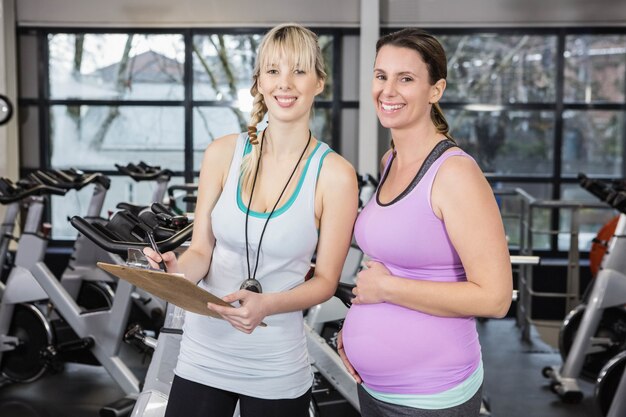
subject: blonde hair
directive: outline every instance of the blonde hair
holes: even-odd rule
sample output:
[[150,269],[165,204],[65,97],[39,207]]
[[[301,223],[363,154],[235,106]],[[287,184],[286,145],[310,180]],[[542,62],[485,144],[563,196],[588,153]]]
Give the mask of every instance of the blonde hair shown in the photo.
[[252,146],[252,151],[245,156],[242,162],[242,173],[241,180],[242,188],[248,194],[252,187],[253,175],[256,170],[260,154],[259,140],[257,136],[257,124],[261,122],[268,110],[262,95],[258,89],[258,82],[261,71],[271,67],[282,57],[286,58],[290,66],[309,72],[314,70],[318,78],[323,81],[326,79],[327,75],[324,69],[324,62],[317,35],[310,30],[298,24],[292,23],[285,23],[272,28],[264,37],[259,47],[253,75],[253,83],[250,92],[253,97],[253,106],[248,127],[248,133],[249,141]]

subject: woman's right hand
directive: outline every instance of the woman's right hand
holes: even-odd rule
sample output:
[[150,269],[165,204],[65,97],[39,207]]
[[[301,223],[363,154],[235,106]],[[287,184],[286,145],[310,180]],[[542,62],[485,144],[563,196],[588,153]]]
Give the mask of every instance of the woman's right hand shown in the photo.
[[342,330],[340,330],[337,335],[337,350],[340,357],[343,363],[347,370],[350,374],[355,380],[357,384],[363,383],[361,378],[352,365],[349,361],[345,353],[343,345],[342,334]]
[[150,247],[144,247],[143,252],[150,264],[151,268],[156,269],[161,269],[158,263],[162,261],[164,262],[169,273],[178,273],[178,264],[176,256],[171,250],[160,255]]

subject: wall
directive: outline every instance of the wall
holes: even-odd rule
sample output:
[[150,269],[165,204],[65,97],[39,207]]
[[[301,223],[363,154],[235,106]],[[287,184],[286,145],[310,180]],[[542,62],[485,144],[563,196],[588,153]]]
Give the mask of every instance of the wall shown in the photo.
[[24,25],[135,26],[204,26],[268,26],[287,21],[295,21],[310,25],[328,25],[357,26],[359,21],[359,0],[317,0],[313,1],[291,0],[265,0],[261,2],[250,0],[229,1],[217,0],[186,0],[180,1],[158,0],[109,0],[105,2],[98,0],[20,0],[17,13],[19,24]]
[[[0,177],[8,177],[14,180],[18,177],[18,159],[17,112],[17,96],[15,38],[15,9],[14,0],[0,0],[0,93],[8,97],[13,104],[14,110],[13,118],[6,124],[0,127]],[[4,218],[4,207],[0,205],[0,218]]]
[[582,0],[437,0],[381,0],[381,21],[388,24],[445,27],[479,26],[479,27],[494,26],[504,27],[512,26],[626,26],[626,7],[623,0],[598,0],[594,1]]
[[[20,25],[108,26],[267,26],[286,21],[297,21],[308,25],[327,26],[358,27],[360,20],[360,0],[265,0],[261,2],[250,0],[225,1],[221,0],[180,0],[175,2],[168,0],[79,0],[19,0],[17,4],[17,18]],[[571,26],[609,25],[626,26],[626,8],[622,0],[494,0],[380,0],[380,17],[382,26],[394,25],[447,26],[545,26],[550,25]]]

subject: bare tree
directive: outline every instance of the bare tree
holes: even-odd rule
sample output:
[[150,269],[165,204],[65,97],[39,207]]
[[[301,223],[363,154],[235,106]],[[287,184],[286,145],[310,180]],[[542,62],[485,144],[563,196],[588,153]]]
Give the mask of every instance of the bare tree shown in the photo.
[[[129,68],[130,60],[129,58],[134,34],[129,34],[119,63],[115,85],[115,89],[120,97],[123,93],[130,85],[132,73]],[[100,149],[108,131],[116,118],[120,115],[119,106],[115,105],[116,106],[110,106],[107,114],[101,125],[93,137],[90,143],[90,147],[94,149]]]
[[[74,40],[74,55],[72,73],[72,77],[77,80],[80,80],[81,74],[81,68],[83,59],[84,47],[84,34],[76,34]],[[81,127],[80,106],[67,106],[67,112],[69,116],[74,122],[76,124],[77,130],[79,133],[78,137],[81,137],[80,133]]]
[[[231,65],[228,59],[228,50],[225,44],[224,35],[216,35],[218,39],[218,45],[216,45],[211,36],[208,38],[215,48],[218,54],[219,59],[224,71],[231,96],[236,99],[238,96],[236,81],[231,68]],[[238,120],[241,129],[245,130],[247,126],[247,121],[240,110],[237,107],[232,109]]]
[[[210,37],[208,38],[211,43],[218,53],[219,58],[227,78],[229,89],[232,97],[237,97],[237,91],[236,82],[232,72],[230,63],[228,60],[227,51],[223,37],[224,36],[219,35],[219,48]],[[215,91],[220,90],[217,79],[213,71],[196,43],[193,43],[193,51],[196,55],[202,67],[205,71],[209,79],[211,86]],[[236,108],[229,108],[237,118],[239,125],[242,130],[245,130],[247,126],[247,121],[242,112]],[[202,120],[206,130],[212,140],[213,138],[210,130],[208,121],[202,112],[198,112]]]

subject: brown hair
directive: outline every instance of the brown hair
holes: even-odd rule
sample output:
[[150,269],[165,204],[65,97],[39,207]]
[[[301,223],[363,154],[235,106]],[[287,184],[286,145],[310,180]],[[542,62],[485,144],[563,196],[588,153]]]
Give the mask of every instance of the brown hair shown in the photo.
[[[441,44],[435,37],[420,29],[414,28],[407,28],[386,35],[380,38],[376,44],[376,54],[383,46],[388,45],[410,49],[417,52],[425,63],[429,74],[429,81],[432,86],[440,79],[446,79],[447,75],[447,60],[445,52]],[[441,108],[438,103],[432,103],[431,114],[431,119],[438,132],[444,135],[449,139],[453,140],[449,132],[449,126]]]
[[324,69],[324,62],[317,35],[310,30],[296,23],[285,23],[272,28],[264,37],[259,47],[253,75],[253,83],[250,92],[254,99],[248,129],[249,142],[253,145],[253,150],[245,156],[242,165],[242,188],[248,193],[252,186],[253,173],[256,169],[260,152],[257,135],[257,125],[264,117],[268,110],[262,95],[258,89],[258,82],[261,71],[270,67],[283,56],[287,59],[292,67],[301,69],[307,72],[314,71],[319,79],[325,80],[327,75]]

